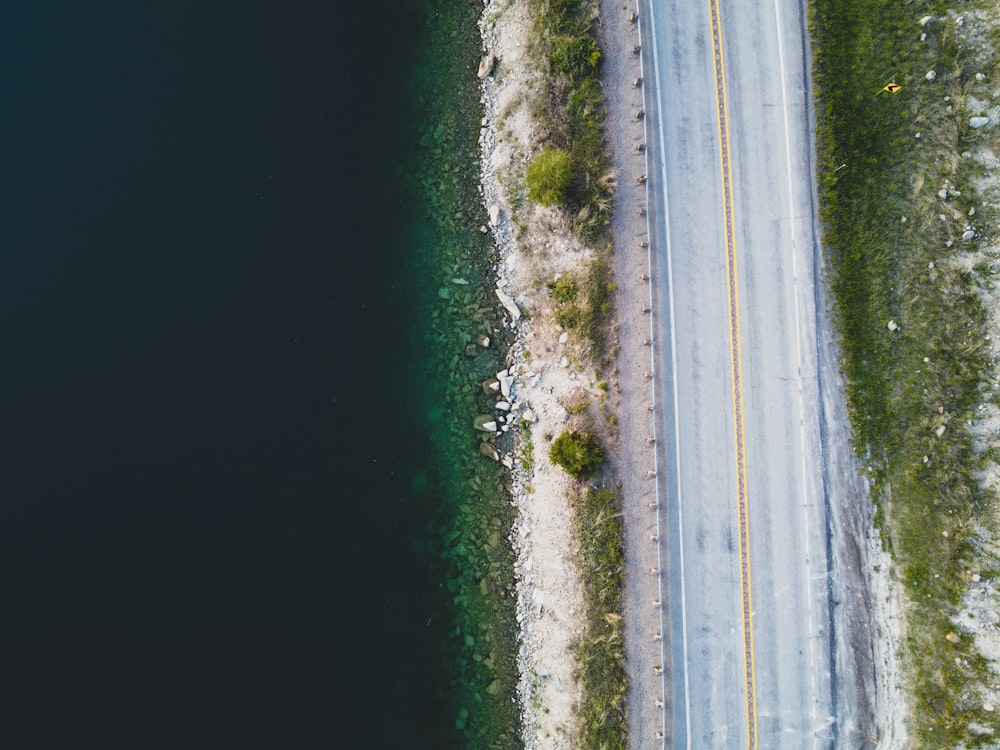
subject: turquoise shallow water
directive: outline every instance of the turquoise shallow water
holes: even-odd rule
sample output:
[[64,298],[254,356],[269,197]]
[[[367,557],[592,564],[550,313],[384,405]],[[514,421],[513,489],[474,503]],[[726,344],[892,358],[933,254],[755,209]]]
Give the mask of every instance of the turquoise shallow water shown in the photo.
[[3,351],[0,452],[0,585],[6,598],[0,638],[12,645],[0,676],[0,733],[11,747],[516,748],[511,560],[504,541],[511,521],[503,470],[479,455],[472,420],[487,404],[478,384],[502,365],[503,341],[467,357],[466,343],[493,323],[492,248],[477,229],[486,219],[478,200],[477,2],[390,0],[377,10],[336,4],[159,2],[97,5],[53,1],[11,4],[0,27],[0,87],[6,110],[0,129],[0,347]]
[[[479,174],[478,132],[482,113],[475,70],[481,50],[475,23],[482,8],[476,3],[452,3],[448,11],[428,17],[429,36],[446,41],[414,71],[414,89],[423,91],[417,123],[419,150],[407,180],[408,192],[417,197],[411,228],[419,251],[413,271],[423,291],[410,342],[425,371],[419,396],[434,453],[427,472],[420,472],[414,482],[421,487],[432,477],[428,490],[439,493],[442,511],[434,520],[434,534],[441,544],[438,554],[443,618],[439,625],[450,673],[449,707],[455,727],[469,747],[518,747],[518,716],[512,697],[516,681],[513,562],[507,539],[513,518],[509,502],[509,472],[478,453],[479,439],[471,427],[474,415],[487,412],[489,401],[480,384],[503,367],[510,339],[500,326],[494,288],[497,257],[491,239],[478,230],[488,219],[477,193]],[[482,333],[493,340],[489,350],[471,346]]]

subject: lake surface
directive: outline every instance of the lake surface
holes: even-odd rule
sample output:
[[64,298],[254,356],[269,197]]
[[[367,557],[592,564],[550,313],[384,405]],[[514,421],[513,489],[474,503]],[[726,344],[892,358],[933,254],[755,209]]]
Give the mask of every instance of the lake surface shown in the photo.
[[[469,311],[487,305],[490,264],[475,187],[477,17],[482,5],[464,0],[390,0],[377,6],[328,2],[53,2],[8,2],[0,12],[0,615],[0,738],[10,748],[381,748],[514,747],[517,712],[510,705],[512,626],[502,472],[477,454],[471,419],[483,405],[478,380],[496,369],[497,349],[467,358],[463,348],[490,316]],[[433,334],[431,324],[463,312],[477,320]]]

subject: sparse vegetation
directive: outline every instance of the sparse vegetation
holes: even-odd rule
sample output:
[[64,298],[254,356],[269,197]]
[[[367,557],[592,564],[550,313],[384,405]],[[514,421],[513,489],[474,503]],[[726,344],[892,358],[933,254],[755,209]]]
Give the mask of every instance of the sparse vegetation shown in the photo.
[[[994,741],[975,727],[1000,730],[996,715],[983,710],[980,689],[988,680],[987,666],[968,637],[950,639],[972,557],[975,528],[991,524],[993,499],[986,496],[975,478],[980,459],[964,426],[972,420],[992,369],[984,350],[986,315],[976,289],[976,275],[955,263],[970,222],[984,223],[983,212],[969,219],[975,166],[961,155],[985,136],[971,128],[964,104],[983,68],[960,44],[954,15],[943,14],[943,4],[924,1],[903,6],[892,0],[812,0],[811,28],[816,50],[822,214],[848,385],[849,407],[859,451],[870,470],[884,538],[891,549],[910,602],[903,653],[912,700],[909,715],[913,748],[977,747]],[[902,87],[898,94],[877,93],[892,77]],[[927,16],[923,30],[915,21]]]
[[553,442],[550,448],[549,455],[550,460],[576,479],[588,479],[593,477],[600,468],[604,460],[604,449],[595,437],[589,433],[575,430],[561,433]]
[[529,471],[534,462],[534,447],[531,429],[533,423],[523,418],[520,422],[520,432],[521,440],[520,463],[523,470]]
[[578,673],[583,689],[583,699],[579,710],[582,718],[581,747],[620,750],[626,748],[627,726],[625,708],[627,681],[624,669],[624,654],[621,611],[624,574],[624,530],[618,493],[610,489],[590,487],[576,499],[576,535],[580,551],[580,569],[584,584],[585,616],[582,635],[576,645]]
[[[601,53],[594,33],[598,7],[597,0],[529,0],[536,21],[534,54],[545,77],[544,90],[530,100],[531,115],[537,127],[539,150],[529,164],[524,189],[529,199],[542,205],[559,205],[571,230],[589,247],[583,263],[546,284],[554,307],[556,322],[573,337],[567,356],[606,367],[606,346],[614,287],[609,260],[611,248],[605,235],[610,213],[613,183],[603,131],[604,108],[601,84]],[[625,696],[627,691],[621,630],[621,594],[624,560],[624,545],[619,497],[613,491],[577,484],[578,498],[574,498],[575,533],[580,553],[580,571],[585,593],[583,625],[576,644],[575,658],[582,694],[579,706],[580,730],[577,747],[623,750],[626,746]],[[583,482],[597,475],[604,461],[603,443],[591,432],[576,428],[554,438],[546,432],[550,460]],[[591,397],[581,391],[566,407],[574,423],[598,429],[589,417]],[[603,396],[599,405],[611,430],[615,421]],[[530,222],[518,224],[521,231],[530,231]],[[601,381],[602,396],[609,390],[608,382]],[[548,246],[540,241],[535,248]]]
[[547,284],[552,299],[557,303],[556,316],[557,322],[565,329],[579,336],[587,348],[587,353],[595,357],[604,350],[612,297],[615,287],[611,279],[611,271],[607,259],[603,255],[591,261],[582,273],[564,276]]
[[608,160],[603,133],[604,106],[600,80],[601,53],[596,43],[593,25],[597,16],[597,2],[593,0],[532,0],[536,25],[536,41],[546,62],[546,92],[532,111],[542,128],[542,141],[547,147],[565,150],[570,156],[574,170],[573,181],[566,194],[565,206],[573,213],[575,228],[584,239],[593,239],[607,226],[611,205],[612,180],[608,172]]

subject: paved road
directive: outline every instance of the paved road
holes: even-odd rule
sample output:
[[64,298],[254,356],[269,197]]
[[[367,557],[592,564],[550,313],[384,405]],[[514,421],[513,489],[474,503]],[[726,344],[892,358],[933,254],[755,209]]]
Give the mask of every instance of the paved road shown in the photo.
[[650,237],[653,256],[657,417],[664,611],[669,656],[664,666],[668,686],[664,745],[674,748],[829,748],[835,745],[826,511],[817,386],[815,227],[803,14],[801,2],[772,0],[751,5],[737,0],[701,0],[679,3],[644,0],[640,3],[647,111]]

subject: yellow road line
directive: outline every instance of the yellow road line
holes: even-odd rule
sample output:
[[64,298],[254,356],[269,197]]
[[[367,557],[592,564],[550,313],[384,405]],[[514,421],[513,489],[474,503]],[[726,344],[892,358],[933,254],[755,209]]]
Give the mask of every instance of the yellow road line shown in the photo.
[[723,188],[726,263],[732,373],[735,451],[737,466],[737,488],[741,589],[748,746],[751,750],[756,750],[758,743],[756,708],[752,597],[749,552],[749,531],[747,486],[739,311],[732,181],[721,23],[718,0],[708,0],[711,24],[720,146],[721,177]]

